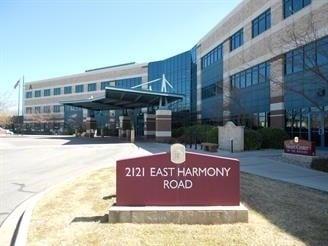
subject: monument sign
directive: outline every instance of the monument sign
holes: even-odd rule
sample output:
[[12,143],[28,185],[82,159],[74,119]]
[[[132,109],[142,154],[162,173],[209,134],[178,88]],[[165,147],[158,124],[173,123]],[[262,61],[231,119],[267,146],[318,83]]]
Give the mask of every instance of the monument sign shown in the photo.
[[284,152],[287,153],[294,154],[311,156],[315,156],[316,152],[315,147],[315,143],[310,141],[309,141],[296,138],[292,140],[285,140],[284,143]]
[[173,163],[171,159],[171,153],[163,153],[137,158],[123,160],[117,161],[117,205],[121,206],[152,205],[239,205],[240,201],[240,192],[239,161],[235,159],[186,152],[185,157],[185,161],[179,164]]
[[113,223],[121,222],[128,223],[185,223],[192,224],[197,223],[210,224],[244,222],[248,222],[248,211],[240,202],[240,170],[239,161],[235,159],[189,152],[185,152],[184,145],[176,144],[171,147],[171,152],[135,158],[122,160],[117,161],[116,176],[116,204],[110,208],[109,217],[109,221]]

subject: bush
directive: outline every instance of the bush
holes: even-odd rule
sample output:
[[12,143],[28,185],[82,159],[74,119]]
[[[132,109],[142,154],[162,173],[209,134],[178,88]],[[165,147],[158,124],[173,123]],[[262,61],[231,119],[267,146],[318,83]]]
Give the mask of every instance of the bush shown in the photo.
[[287,133],[282,129],[276,128],[263,128],[258,130],[258,131],[261,135],[262,139],[262,148],[268,148],[279,149],[283,148],[284,140],[287,140],[289,137]]
[[257,131],[250,129],[245,129],[244,134],[244,144],[245,150],[257,150],[261,148],[262,142],[262,138],[261,134]]
[[172,136],[179,142],[187,143],[187,144],[191,143],[195,143],[196,139],[198,143],[204,142],[217,143],[218,143],[218,129],[216,126],[206,125],[192,125],[194,126],[183,127],[175,129],[172,130]]
[[321,171],[328,172],[328,157],[324,158],[325,157],[317,157],[319,158],[315,158],[312,160],[311,167],[313,169]]
[[183,136],[185,131],[185,128],[184,127],[180,127],[180,128],[173,129],[172,132],[172,137],[175,138],[179,138]]

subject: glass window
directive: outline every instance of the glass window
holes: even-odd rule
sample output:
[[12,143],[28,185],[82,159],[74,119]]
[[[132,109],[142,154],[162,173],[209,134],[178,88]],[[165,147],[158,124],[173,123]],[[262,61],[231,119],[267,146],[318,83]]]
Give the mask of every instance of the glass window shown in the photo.
[[246,72],[246,87],[248,87],[252,85],[252,70],[250,69],[249,68]]
[[219,45],[204,56],[203,56],[201,60],[202,68],[203,69],[218,61],[222,59],[222,45]]
[[103,81],[105,82],[101,82],[101,90],[105,90],[105,88],[110,86],[110,81]]
[[313,68],[316,64],[316,56],[315,47],[315,43],[313,43],[306,45],[304,48],[304,68],[307,69]]
[[43,92],[44,96],[50,96],[50,89],[45,89]]
[[245,72],[244,71],[240,73],[240,88],[245,88],[246,86],[246,85],[245,81],[246,83],[245,78]]
[[253,85],[258,84],[258,67],[256,66],[255,65],[252,69],[252,83]]
[[304,0],[293,0],[292,3],[292,7],[294,12],[298,11],[303,7],[302,4],[303,4],[302,1]]
[[59,105],[54,105],[53,108],[53,112],[56,113],[60,112],[61,106]]
[[240,88],[240,74],[239,73],[235,75],[235,82],[236,88]]
[[266,11],[266,30],[270,28],[271,26],[271,9],[270,9]]
[[50,106],[44,106],[43,108],[43,112],[46,113],[50,113]]
[[68,86],[64,87],[64,94],[71,94],[72,92],[72,86]]
[[84,90],[84,85],[76,85],[75,88],[75,92],[78,93],[82,93]]
[[293,51],[293,72],[298,72],[303,71],[303,48],[299,48]]
[[61,93],[61,88],[54,88],[54,93],[52,94],[56,95],[60,95]]
[[32,107],[26,107],[26,114],[32,114]]
[[41,97],[41,90],[37,90],[35,91],[34,92],[34,97]]
[[252,37],[256,37],[259,33],[258,31],[259,25],[257,17],[254,21],[253,19],[252,26]]
[[264,83],[266,80],[266,67],[265,63],[263,63],[259,65],[259,83]]
[[26,91],[26,96],[25,96],[28,100],[28,98],[32,98],[32,91],[28,91],[27,93]]
[[283,0],[284,18],[286,18],[291,15],[292,15],[298,11],[305,7],[311,3],[311,0]]
[[328,36],[325,37],[317,41],[317,64],[319,65],[323,65],[328,64]]
[[285,56],[285,74],[288,74],[286,75],[293,73],[293,59],[292,52],[288,52]]
[[271,27],[271,9],[269,9],[267,10],[255,19],[252,22],[252,36],[253,38],[257,36]]
[[259,121],[259,125],[262,127],[267,127],[266,120],[266,113],[264,112],[259,113],[259,117],[258,115]]
[[96,91],[96,83],[90,83],[92,84],[88,84],[88,91]]
[[36,106],[35,109],[35,113],[41,113],[41,107],[40,106]]
[[243,29],[241,29],[230,37],[230,51],[231,51],[239,47],[243,44]]

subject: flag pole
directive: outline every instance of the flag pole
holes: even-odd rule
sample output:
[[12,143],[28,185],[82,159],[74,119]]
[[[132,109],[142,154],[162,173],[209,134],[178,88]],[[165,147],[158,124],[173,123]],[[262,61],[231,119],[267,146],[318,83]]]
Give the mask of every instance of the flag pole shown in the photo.
[[22,116],[24,116],[24,105],[25,91],[25,81],[24,76],[23,74],[22,88],[23,86],[22,93]]
[[18,98],[18,109],[17,116],[19,116],[20,108],[20,95],[21,87],[21,83],[19,82]]

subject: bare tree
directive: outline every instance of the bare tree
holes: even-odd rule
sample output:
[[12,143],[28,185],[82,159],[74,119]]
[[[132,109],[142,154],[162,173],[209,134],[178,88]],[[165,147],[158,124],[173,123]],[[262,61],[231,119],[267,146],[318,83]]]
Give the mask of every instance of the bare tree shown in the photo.
[[[300,100],[304,100],[309,107],[314,108],[319,112],[321,120],[319,129],[324,130],[324,105],[328,105],[327,89],[328,91],[328,68],[323,66],[328,64],[328,39],[324,37],[328,34],[326,26],[327,16],[316,14],[310,14],[301,20],[290,24],[285,24],[282,31],[276,33],[270,36],[264,37],[266,46],[265,50],[271,54],[271,70],[269,80],[271,93],[274,91],[285,97],[292,94],[296,95]],[[249,50],[240,52],[238,58],[246,69],[251,67],[251,61],[258,57],[257,51]],[[230,94],[226,96],[233,103],[238,106],[238,101],[240,101],[240,88],[231,88]],[[296,71],[283,71],[291,67],[302,75],[297,77],[296,81],[288,77],[288,73],[294,73]],[[324,144],[324,134],[321,137],[321,143]],[[239,108],[243,111],[243,105],[239,103]],[[279,69],[275,66],[277,61],[281,61],[278,65]],[[296,115],[292,115],[293,120]],[[284,63],[287,66],[283,67]],[[312,136],[309,133],[308,137]]]

